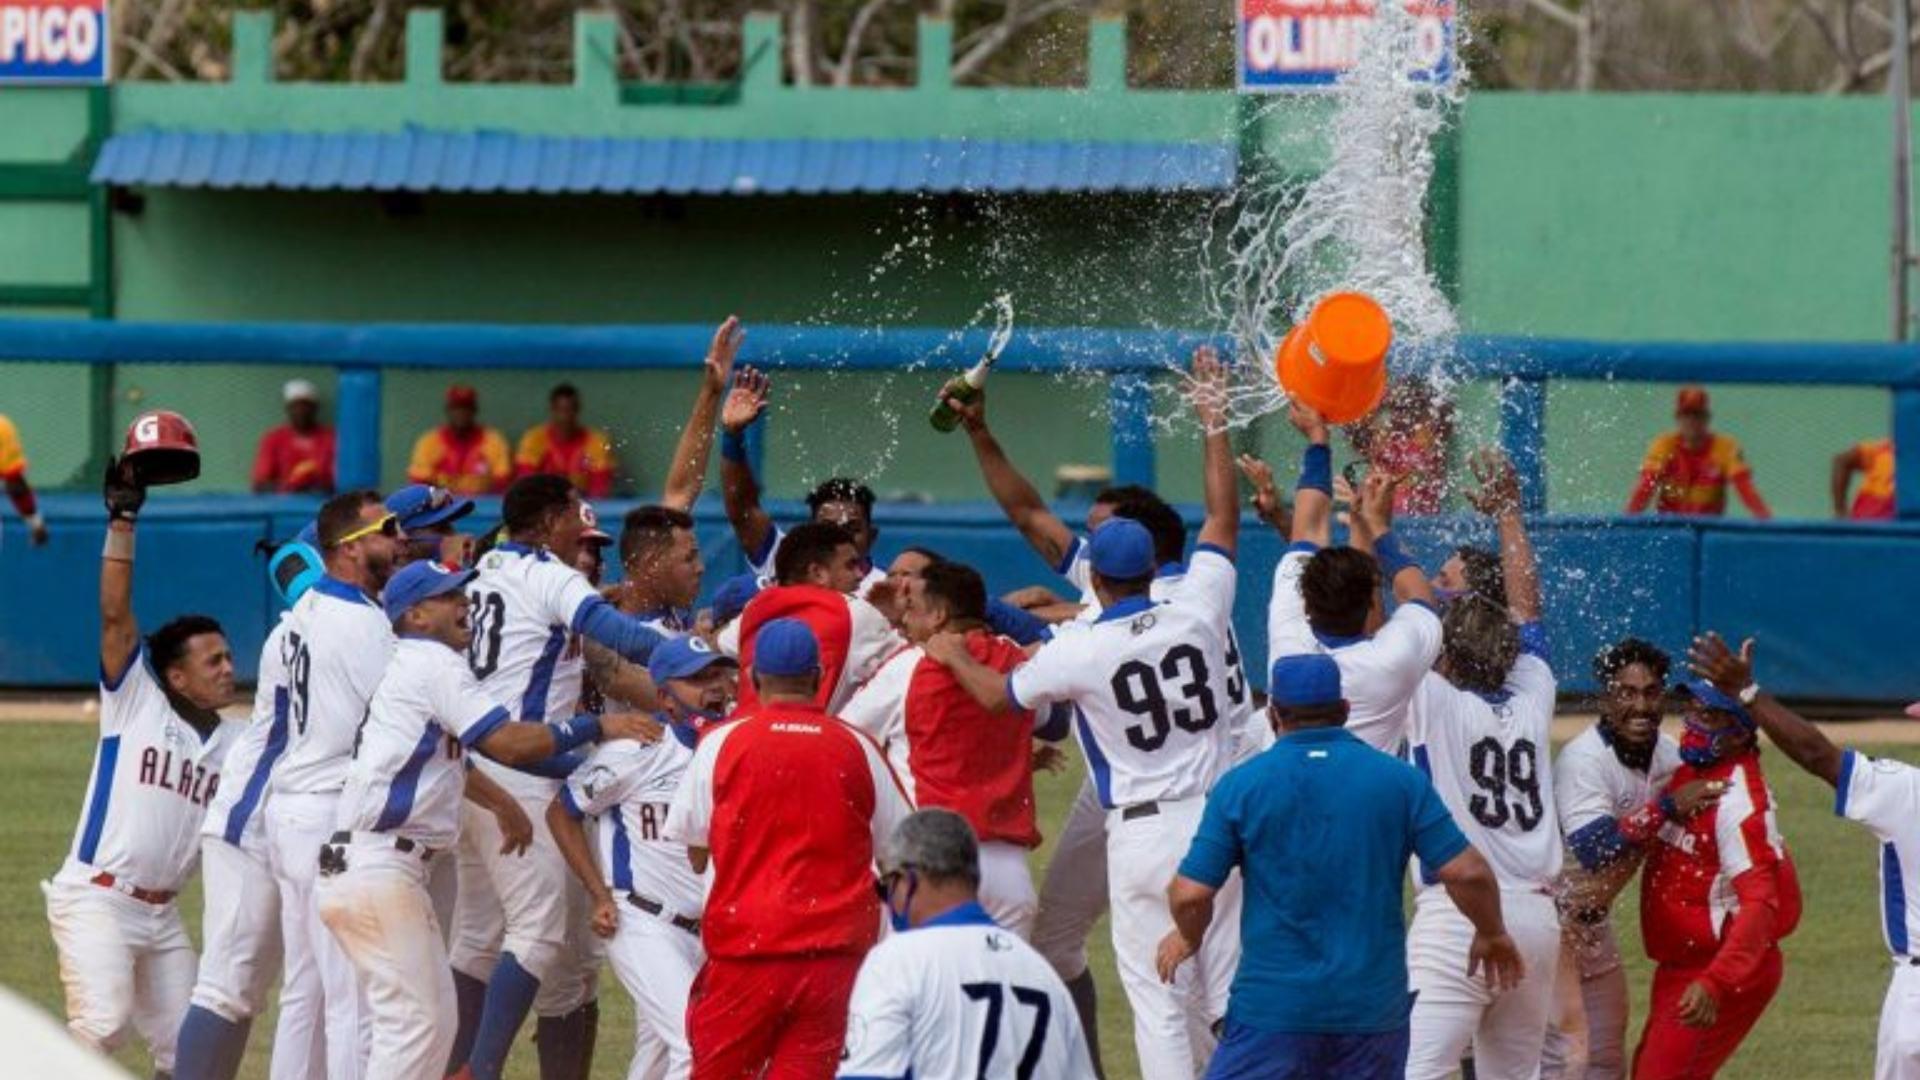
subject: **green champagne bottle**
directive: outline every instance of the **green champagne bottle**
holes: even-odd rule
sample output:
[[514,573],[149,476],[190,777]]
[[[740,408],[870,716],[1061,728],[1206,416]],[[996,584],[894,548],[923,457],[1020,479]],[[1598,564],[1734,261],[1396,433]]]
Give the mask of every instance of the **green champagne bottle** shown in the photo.
[[951,432],[959,423],[959,414],[946,403],[949,398],[964,404],[969,404],[980,397],[987,374],[997,357],[997,351],[990,353],[965,372],[949,380],[942,388],[939,398],[929,417],[932,427],[939,432]]

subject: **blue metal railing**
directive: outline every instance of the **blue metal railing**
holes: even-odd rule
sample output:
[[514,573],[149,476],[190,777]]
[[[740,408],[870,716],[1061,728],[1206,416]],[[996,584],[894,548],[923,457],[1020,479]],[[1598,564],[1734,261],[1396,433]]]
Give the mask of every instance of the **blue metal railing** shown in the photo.
[[[177,324],[44,320],[0,320],[0,362],[319,364],[338,367],[338,475],[343,486],[377,485],[382,370],[389,367],[476,370],[540,366],[576,369],[698,368],[712,332],[707,325],[608,327],[374,324]],[[1501,379],[1502,442],[1519,467],[1530,511],[1545,510],[1546,382],[1554,379],[1814,385],[1885,386],[1890,392],[1897,475],[1920,477],[1920,345],[1817,343],[1659,343],[1467,336],[1442,360],[1430,354],[1403,353],[1394,362],[1407,367],[1443,362],[1460,377]],[[1150,380],[1201,342],[1229,345],[1216,336],[1186,331],[1041,328],[1017,331],[999,367],[1025,372],[1109,372],[1110,447],[1116,483],[1154,483]],[[955,368],[986,347],[987,330],[879,329],[755,325],[743,348],[741,361],[780,370],[882,371],[916,367],[932,358]],[[1900,517],[1920,520],[1920,483],[1907,483],[1896,494]]]

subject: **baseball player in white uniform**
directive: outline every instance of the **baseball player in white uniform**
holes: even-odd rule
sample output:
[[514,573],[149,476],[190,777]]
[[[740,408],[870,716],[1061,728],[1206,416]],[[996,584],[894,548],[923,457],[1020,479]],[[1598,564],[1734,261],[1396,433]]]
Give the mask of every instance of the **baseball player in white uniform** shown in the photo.
[[177,617],[143,639],[132,608],[135,521],[146,492],[118,462],[109,462],[105,489],[109,519],[99,583],[101,630],[100,732],[86,796],[68,855],[56,875],[42,885],[65,993],[68,1028],[81,1043],[110,1054],[134,1029],[148,1046],[158,1073],[172,1072],[175,1043],[195,979],[196,959],[174,899],[193,871],[203,817],[221,786],[221,762],[238,726],[223,724],[216,710],[233,700],[234,682],[232,654],[219,623],[201,614]]
[[[928,654],[948,666],[975,697],[990,708],[1029,708],[1069,701],[1079,710],[1076,729],[1100,803],[1107,809],[1106,845],[1113,942],[1122,982],[1132,1003],[1141,1073],[1149,1080],[1194,1076],[1212,1050],[1214,1022],[1222,1017],[1239,945],[1237,932],[1209,936],[1196,963],[1170,985],[1159,979],[1153,953],[1172,925],[1164,893],[1202,813],[1206,792],[1231,763],[1234,749],[1227,711],[1237,673],[1227,635],[1237,585],[1233,556],[1240,514],[1234,469],[1218,410],[1218,363],[1209,352],[1195,357],[1195,408],[1205,429],[1206,518],[1182,585],[1164,602],[1151,599],[1150,588],[1158,560],[1148,528],[1131,519],[1111,518],[1091,535],[1092,582],[1104,610],[1085,629],[1059,634],[1007,678],[972,659],[958,635],[937,635],[927,643]],[[1235,896],[1223,896],[1224,917],[1237,921]]]
[[[739,679],[738,665],[697,638],[681,637],[658,647],[649,661],[649,675],[659,691],[663,714],[669,719],[669,736],[651,745],[628,741],[602,745],[570,779],[548,809],[548,823],[561,851],[594,900],[593,930],[608,941],[607,953],[616,974],[636,1005],[636,1053],[627,1075],[636,1080],[660,1073],[670,1080],[685,1080],[692,1066],[686,1031],[686,1013],[690,988],[704,958],[699,935],[706,883],[691,868],[686,846],[663,837],[668,809],[691,760],[699,724],[719,722],[732,708]],[[587,817],[597,819],[597,851],[584,826]],[[665,1061],[655,1059],[655,1046],[665,1046]]]
[[[176,1080],[231,1080],[240,1066],[253,1017],[266,1008],[268,995],[279,974],[281,954],[280,899],[265,837],[263,809],[268,781],[286,746],[289,702],[286,676],[290,651],[284,617],[268,635],[258,660],[254,703],[250,719],[233,741],[222,764],[222,775],[230,778],[209,803],[200,843],[204,887],[203,950],[191,1003],[180,1029],[175,1070]],[[280,598],[290,607],[323,572],[321,559],[310,538],[291,541],[275,554],[268,576]],[[325,1053],[315,1029],[314,1057]]]
[[[286,636],[287,745],[267,784],[266,824],[271,863],[280,889],[284,961],[283,988],[271,1068],[272,1080],[354,1080],[361,1075],[367,1044],[360,992],[352,964],[320,920],[314,894],[320,851],[334,830],[337,805],[360,726],[392,651],[392,631],[376,599],[403,553],[405,532],[373,491],[337,495],[321,508],[316,526],[327,573],[300,598],[281,624]],[[325,1055],[312,1054],[317,1026],[324,1031]]]
[[1892,973],[1880,1014],[1874,1080],[1913,1080],[1920,1077],[1920,945],[1920,889],[1914,888],[1920,865],[1920,769],[1896,760],[1871,758],[1854,750],[1840,748],[1815,726],[1763,690],[1755,679],[1753,640],[1745,641],[1737,653],[1712,632],[1694,640],[1688,658],[1694,672],[1746,707],[1777,748],[1807,772],[1835,787],[1835,814],[1863,825],[1881,843],[1878,855],[1883,940],[1891,958]]
[[[1426,866],[1418,866],[1415,911],[1408,942],[1409,981],[1415,996],[1406,1076],[1424,1080],[1452,1075],[1471,1044],[1477,1074],[1492,1078],[1533,1077],[1540,1067],[1560,951],[1560,926],[1553,895],[1563,859],[1548,751],[1557,692],[1541,615],[1537,567],[1521,516],[1518,483],[1511,466],[1497,451],[1482,451],[1471,463],[1482,487],[1467,498],[1498,522],[1507,604],[1478,593],[1463,597],[1448,608],[1438,669],[1423,679],[1409,708],[1409,757],[1427,775],[1456,822],[1492,868],[1502,890],[1501,914],[1525,964],[1524,978],[1512,989],[1498,990],[1468,974],[1473,927]],[[1365,500],[1370,506],[1382,485],[1370,483]]]
[[560,724],[510,722],[507,710],[482,692],[465,661],[471,633],[465,587],[474,573],[416,560],[394,575],[384,591],[383,611],[398,636],[390,662],[356,736],[347,782],[338,804],[336,827],[320,857],[319,912],[359,973],[371,1015],[367,1074],[387,1080],[438,1080],[444,1073],[457,1023],[450,967],[428,886],[430,864],[457,840],[468,749],[508,765],[532,765],[602,737],[620,738],[639,730],[628,716],[582,717]]
[[866,955],[851,998],[846,1050],[837,1074],[846,1080],[886,1080],[906,1076],[948,1077],[1009,1076],[1035,1080],[1085,1080],[1094,1070],[1070,995],[1051,966],[1021,939],[995,923],[976,897],[980,876],[976,839],[965,819],[950,811],[929,807],[906,817],[891,835],[878,861],[895,932]]
[[1598,722],[1562,747],[1552,770],[1559,825],[1568,854],[1558,897],[1563,937],[1559,981],[1563,1012],[1578,1005],[1580,1019],[1565,1031],[1549,1029],[1541,1076],[1583,1075],[1589,1080],[1616,1080],[1624,1075],[1628,996],[1626,977],[1610,916],[1612,902],[1638,871],[1647,844],[1665,818],[1657,802],[1679,760],[1677,744],[1659,731],[1667,688],[1668,656],[1652,644],[1629,637],[1607,648],[1595,660],[1595,675],[1602,689]]
[[[528,1011],[536,1012],[543,1075],[553,1080],[576,1076],[585,1066],[597,1026],[595,946],[585,892],[573,880],[544,820],[568,765],[557,762],[549,779],[501,766],[482,757],[476,766],[516,798],[534,821],[534,844],[522,855],[504,856],[483,815],[468,814],[452,964],[463,978],[487,981],[485,1001],[470,1047],[453,1047],[477,1079],[496,1080]],[[478,576],[466,591],[472,608],[471,667],[482,688],[518,722],[553,722],[573,716],[579,704],[583,675],[583,640],[593,640],[628,660],[644,662],[661,635],[608,603],[574,566],[585,522],[580,499],[563,477],[535,475],[517,480],[504,497],[503,512],[509,539],[478,559]]]

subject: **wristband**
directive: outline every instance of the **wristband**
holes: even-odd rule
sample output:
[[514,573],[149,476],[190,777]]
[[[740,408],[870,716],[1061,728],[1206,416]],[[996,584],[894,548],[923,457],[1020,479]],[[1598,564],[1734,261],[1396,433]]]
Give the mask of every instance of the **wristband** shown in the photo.
[[1296,490],[1315,490],[1332,496],[1332,457],[1330,447],[1324,444],[1310,444],[1304,451],[1300,475]]
[[554,755],[563,754],[587,743],[597,741],[601,735],[601,719],[591,714],[582,714],[566,721],[551,725],[554,735]]
[[720,446],[721,456],[724,460],[743,465],[748,463],[748,452],[744,431],[729,430],[723,430]]
[[118,529],[110,526],[107,531],[102,553],[103,560],[131,563],[134,561],[135,545],[135,536],[132,529]]
[[1388,581],[1391,582],[1401,571],[1411,568],[1416,568],[1416,563],[1403,552],[1397,537],[1389,530],[1377,537],[1374,542],[1374,555]]

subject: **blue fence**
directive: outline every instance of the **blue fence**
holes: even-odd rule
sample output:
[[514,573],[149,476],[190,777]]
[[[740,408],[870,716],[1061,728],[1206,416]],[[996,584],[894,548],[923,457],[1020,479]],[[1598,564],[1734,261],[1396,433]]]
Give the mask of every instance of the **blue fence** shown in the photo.
[[[1786,694],[1839,701],[1893,702],[1920,695],[1920,636],[1905,631],[1920,586],[1920,482],[1899,488],[1902,524],[1864,525],[1539,517],[1535,522],[1565,689],[1590,688],[1587,660],[1601,644],[1631,631],[1676,650],[1702,628],[1759,636],[1768,685]],[[216,326],[0,321],[0,361],[337,364],[342,483],[369,486],[377,477],[381,369],[385,367],[524,368],[530,355],[561,369],[697,366],[711,331],[705,327],[606,328]],[[1477,338],[1463,340],[1453,362],[1464,375],[1501,379],[1503,439],[1523,471],[1532,507],[1544,506],[1545,386],[1550,378],[1885,386],[1890,389],[1900,474],[1920,477],[1920,346],[1626,344]],[[252,544],[290,535],[313,514],[313,501],[290,497],[157,500],[143,520],[136,604],[149,623],[184,610],[205,610],[227,623],[247,675],[275,610]],[[98,664],[94,591],[102,522],[96,498],[62,494],[45,500],[56,538],[48,549],[30,550],[15,519],[0,529],[0,686],[84,685]],[[1112,372],[1112,445],[1116,478],[1151,484],[1154,468],[1146,402],[1154,372],[1201,340],[1202,335],[1160,332],[1040,330],[1022,333],[1002,364],[1013,371],[1102,370]],[[1057,581],[989,505],[882,508],[884,534],[926,544],[985,569],[995,590]],[[956,343],[946,332],[755,327],[743,359],[776,368],[882,370]],[[1249,521],[1238,606],[1243,640],[1252,659],[1265,657],[1264,608],[1280,541]],[[697,514],[712,585],[744,565],[717,504],[706,502]],[[1430,565],[1482,525],[1443,518],[1406,522],[1402,531]],[[963,350],[985,344],[962,336]],[[775,507],[790,519],[799,507]]]

